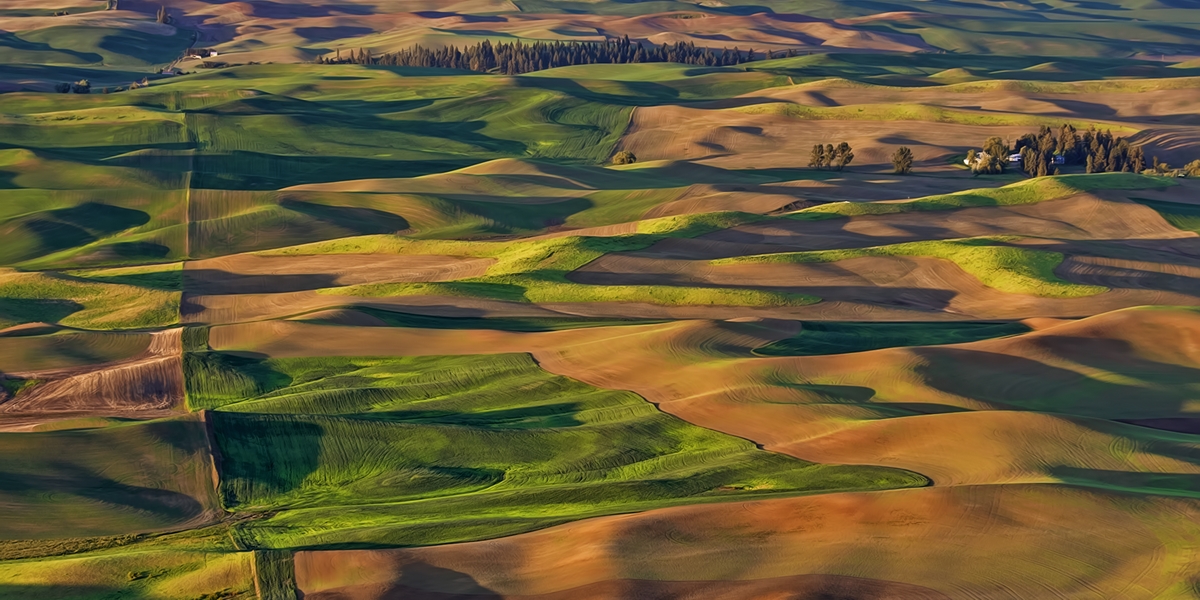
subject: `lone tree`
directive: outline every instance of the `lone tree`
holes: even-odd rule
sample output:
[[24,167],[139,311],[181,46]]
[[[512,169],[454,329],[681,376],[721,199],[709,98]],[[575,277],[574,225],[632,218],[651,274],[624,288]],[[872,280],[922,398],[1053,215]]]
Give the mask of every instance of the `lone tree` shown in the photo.
[[821,144],[815,144],[812,149],[808,166],[811,168],[823,169],[825,165],[825,147]]
[[838,171],[842,170],[852,162],[854,158],[854,154],[850,145],[846,142],[841,142],[835,150],[835,154],[834,163]]
[[106,6],[106,10],[118,10],[118,0],[107,0]]
[[901,147],[895,151],[892,157],[892,163],[894,167],[894,173],[902,175],[908,174],[911,172],[914,160],[912,151],[907,147]]
[[637,157],[630,150],[623,150],[616,153],[613,157],[611,162],[615,165],[622,165],[637,163]]

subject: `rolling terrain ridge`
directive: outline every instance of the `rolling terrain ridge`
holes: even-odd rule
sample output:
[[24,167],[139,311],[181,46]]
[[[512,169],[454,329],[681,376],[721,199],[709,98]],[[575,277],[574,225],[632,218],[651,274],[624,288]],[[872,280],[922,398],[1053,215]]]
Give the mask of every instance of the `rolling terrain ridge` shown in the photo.
[[[1200,599],[1200,62],[1200,6],[1188,0],[999,2],[718,1],[348,0],[51,2],[12,0],[0,8],[0,547],[0,599],[69,600],[875,599]],[[745,61],[729,67],[667,63],[532,65],[524,74],[368,64],[386,52],[504,42],[625,40],[738,52]],[[1118,151],[1073,148],[1040,177],[1012,163],[992,174],[965,164],[992,145],[1010,153],[1065,131],[1110,134],[1145,152],[1141,170]],[[845,141],[854,157],[845,165],[810,160]]]

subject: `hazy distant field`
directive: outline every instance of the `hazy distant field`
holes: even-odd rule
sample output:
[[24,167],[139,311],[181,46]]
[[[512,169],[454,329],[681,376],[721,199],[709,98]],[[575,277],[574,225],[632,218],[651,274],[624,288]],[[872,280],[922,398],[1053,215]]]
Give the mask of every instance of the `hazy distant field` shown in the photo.
[[[1200,5],[1189,0],[1100,2],[673,2],[173,0],[160,4],[12,0],[0,8],[0,459],[0,599],[279,600],[682,598],[1123,599],[1200,598],[1200,200]],[[332,58],[482,42],[622,40],[758,51],[757,60],[735,64],[577,64],[517,74],[377,64],[316,64]],[[1012,164],[993,174],[963,164],[993,144],[1065,157],[1038,176]],[[845,142],[854,154],[848,165],[812,165],[812,157]],[[1066,145],[1066,132],[1119,143]],[[905,148],[912,172],[896,171]]]

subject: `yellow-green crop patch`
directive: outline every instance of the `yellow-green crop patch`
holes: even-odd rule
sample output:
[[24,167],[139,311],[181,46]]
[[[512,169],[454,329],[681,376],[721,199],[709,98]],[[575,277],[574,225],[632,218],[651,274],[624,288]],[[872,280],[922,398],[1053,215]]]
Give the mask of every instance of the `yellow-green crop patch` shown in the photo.
[[1105,287],[1077,284],[1062,280],[1054,273],[1065,257],[1060,253],[1000,244],[1017,240],[1014,236],[949,240],[923,241],[864,248],[782,253],[737,257],[712,261],[717,265],[727,265],[765,263],[825,263],[864,257],[886,257],[905,256],[938,258],[951,261],[989,287],[1005,292],[1055,298],[1073,298],[1090,296],[1109,291]]
[[638,222],[638,233],[608,237],[566,237],[537,240],[505,242],[438,240],[415,240],[398,236],[366,236],[304,245],[261,253],[270,256],[352,253],[385,253],[463,256],[496,259],[484,276],[447,282],[411,283],[371,283],[319,290],[324,294],[370,297],[433,295],[440,296],[492,298],[520,302],[632,302],[671,305],[793,306],[815,303],[817,298],[801,294],[732,288],[655,285],[584,285],[569,280],[569,273],[608,253],[642,249],[669,237],[691,237],[764,218],[758,215],[731,212],[676,216]]
[[818,465],[757,449],[752,443],[692,425],[663,413],[634,393],[597,388],[541,370],[528,354],[427,357],[320,357],[267,359],[197,351],[186,362],[190,406],[216,409],[209,414],[222,459],[221,491],[225,506],[236,514],[272,513],[269,518],[246,520],[233,527],[240,544],[262,548],[297,548],[349,544],[372,546],[432,544],[500,536],[590,516],[689,503],[823,491],[919,486],[927,481],[915,473],[887,468]]
[[165,327],[179,322],[180,292],[122,283],[105,283],[84,278],[52,273],[25,273],[10,271],[0,271],[0,327],[32,322],[46,322],[88,329],[124,329]]
[[134,600],[256,600],[250,552],[209,552],[136,547],[114,551],[89,553],[85,555],[0,562],[0,600],[26,600],[30,598],[61,600],[94,600],[102,598],[120,598]]

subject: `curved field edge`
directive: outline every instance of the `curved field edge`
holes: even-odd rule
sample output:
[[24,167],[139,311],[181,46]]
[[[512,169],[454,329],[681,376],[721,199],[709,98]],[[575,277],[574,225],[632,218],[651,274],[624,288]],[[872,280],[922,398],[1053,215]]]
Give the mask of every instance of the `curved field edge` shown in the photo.
[[30,272],[26,273],[0,269],[0,328],[31,322],[46,322],[81,328],[104,330],[167,327],[178,323],[181,293],[176,290],[149,287],[135,283],[130,274],[103,275]]
[[[472,587],[505,598],[630,597],[643,589],[657,597],[745,598],[792,597],[798,591],[814,591],[801,597],[910,598],[993,597],[999,584],[1013,597],[1040,598],[1048,590],[1086,590],[1081,594],[1138,599],[1190,596],[1190,585],[1179,576],[1190,571],[1190,539],[1194,534],[1195,504],[1168,498],[1138,497],[1059,485],[1016,485],[918,489],[879,494],[840,494],[744,503],[735,510],[722,506],[682,507],[627,517],[594,519],[512,538],[442,547],[368,552],[303,552],[296,555],[297,583],[307,597],[326,600],[356,593],[371,600],[383,597],[371,590],[399,588],[429,597],[450,596],[469,576]],[[795,575],[815,578],[813,589],[792,578],[764,593],[758,583]],[[588,552],[571,551],[595,540]],[[667,587],[693,582],[696,588]],[[457,574],[454,578],[436,576],[447,571]],[[498,569],[495,557],[506,557]]]
[[527,354],[408,357],[325,357],[262,359],[216,352],[191,352],[185,359],[191,408],[207,409],[221,460],[221,493],[227,511],[261,517],[235,525],[236,537],[244,547],[275,548],[420,545],[496,537],[586,517],[692,503],[847,490],[886,489],[927,485],[930,480],[914,472],[871,466],[821,465],[761,450],[748,441],[693,425],[663,412],[633,393],[601,389],[544,371]]
[[989,287],[1004,292],[1052,298],[1077,298],[1091,296],[1110,291],[1105,287],[1072,283],[1061,279],[1055,274],[1055,270],[1064,260],[1063,253],[994,244],[1016,241],[1016,237],[998,236],[949,240],[922,241],[855,249],[826,250],[765,254],[714,260],[713,265],[827,263],[866,257],[931,257],[950,261]]

